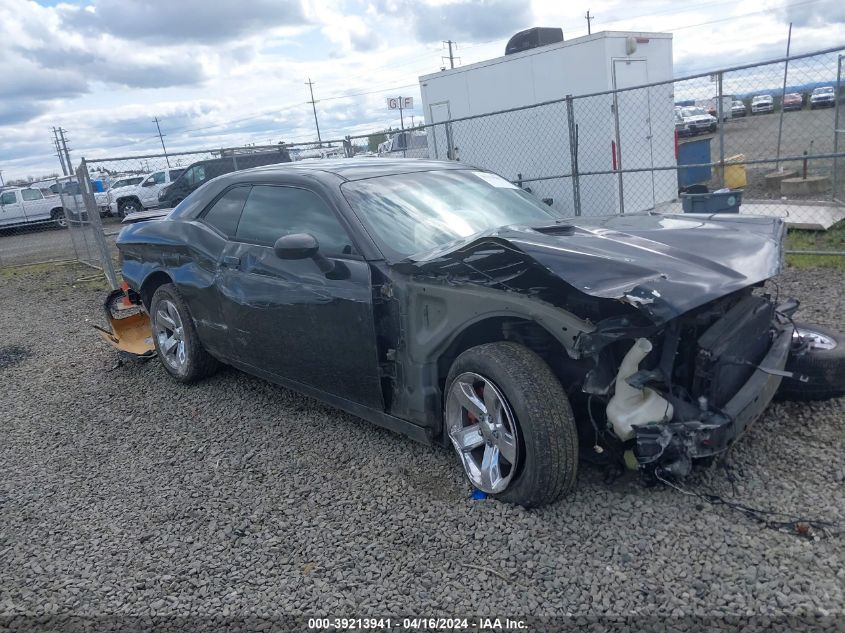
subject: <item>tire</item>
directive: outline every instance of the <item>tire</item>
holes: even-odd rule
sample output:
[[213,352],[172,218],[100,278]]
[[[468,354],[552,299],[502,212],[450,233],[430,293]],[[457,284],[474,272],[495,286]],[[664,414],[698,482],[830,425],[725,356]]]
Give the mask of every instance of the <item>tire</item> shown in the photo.
[[[787,361],[786,370],[807,376],[807,383],[793,378],[784,378],[777,393],[778,399],[796,401],[808,401],[825,400],[845,395],[845,336],[834,330],[820,326],[802,323],[795,323],[797,330],[821,335],[817,342],[804,341],[808,346],[796,343]],[[832,344],[833,348],[825,348]]]
[[51,210],[51,219],[54,223],[56,228],[62,229],[66,229],[69,225],[69,221],[65,213],[64,208],[59,208]]
[[120,202],[118,206],[118,213],[119,217],[123,218],[132,213],[140,211],[143,209],[142,205],[134,199],[128,199]]
[[161,363],[171,376],[182,383],[192,383],[212,375],[219,369],[220,363],[205,350],[200,341],[188,308],[175,286],[168,283],[157,288],[151,300],[150,315],[154,344]]
[[[471,483],[480,490],[478,475],[474,482],[468,462],[483,463],[488,450],[496,450],[498,470],[507,481],[503,488],[488,494],[497,499],[529,508],[550,504],[574,487],[578,464],[578,436],[572,409],[562,386],[549,367],[536,353],[521,345],[510,342],[497,342],[474,347],[460,354],[454,362],[447,377],[444,405],[444,439],[454,447]],[[476,382],[472,383],[477,399],[488,408],[488,394],[502,398],[497,417],[505,422],[502,434],[489,431],[461,435],[458,431],[484,426],[482,421],[475,422],[461,395],[475,376],[482,380],[480,396]],[[508,451],[497,447],[509,435],[514,438],[515,464],[502,459]],[[491,421],[496,415],[485,418]]]

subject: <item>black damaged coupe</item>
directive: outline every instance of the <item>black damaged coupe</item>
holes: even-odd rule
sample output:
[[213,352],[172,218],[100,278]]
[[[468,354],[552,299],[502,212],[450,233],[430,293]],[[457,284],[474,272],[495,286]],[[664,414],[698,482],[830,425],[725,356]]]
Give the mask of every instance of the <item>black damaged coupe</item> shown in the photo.
[[[165,216],[127,225],[117,240],[126,287],[111,296],[112,343],[138,353],[156,353],[166,371],[182,383],[203,379],[224,363],[298,391],[423,442],[439,442],[452,447],[473,486],[500,499],[531,507],[552,502],[573,487],[580,457],[636,467],[648,478],[683,478],[697,461],[718,455],[763,413],[772,398],[821,399],[845,394],[842,336],[825,328],[794,322],[797,300],[769,296],[763,284],[782,270],[784,223],[779,219],[741,215],[704,216],[647,214],[566,218],[500,176],[459,163],[369,158],[276,165],[227,174],[206,183]],[[115,307],[134,307],[134,316],[122,321]]]

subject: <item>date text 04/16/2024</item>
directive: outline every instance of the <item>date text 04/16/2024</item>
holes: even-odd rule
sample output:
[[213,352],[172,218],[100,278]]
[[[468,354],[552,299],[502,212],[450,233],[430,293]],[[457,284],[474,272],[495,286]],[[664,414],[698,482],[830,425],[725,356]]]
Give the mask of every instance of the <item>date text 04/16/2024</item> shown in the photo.
[[486,617],[478,618],[435,618],[413,617],[400,619],[396,618],[324,618],[308,618],[308,628],[312,630],[388,630],[392,629],[413,630],[463,630],[486,631],[521,630],[527,630],[526,622],[519,619]]

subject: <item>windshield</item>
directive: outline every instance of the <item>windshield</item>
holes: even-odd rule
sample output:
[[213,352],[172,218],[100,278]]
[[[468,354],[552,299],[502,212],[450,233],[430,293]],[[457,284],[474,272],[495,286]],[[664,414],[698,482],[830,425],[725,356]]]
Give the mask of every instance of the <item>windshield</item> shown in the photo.
[[755,96],[753,99],[754,102],[768,101],[772,98],[768,95],[761,95],[759,96]]
[[833,93],[833,88],[831,87],[820,87],[822,88],[817,88],[813,91],[815,95],[816,94],[824,94]]
[[557,217],[551,208],[503,178],[487,172],[464,170],[442,170],[380,177],[344,183],[340,189],[351,206],[389,261],[398,261],[416,253],[423,252],[482,231],[506,225],[548,225]]
[[706,115],[707,114],[703,108],[699,107],[686,107],[681,112],[682,116],[686,117]]

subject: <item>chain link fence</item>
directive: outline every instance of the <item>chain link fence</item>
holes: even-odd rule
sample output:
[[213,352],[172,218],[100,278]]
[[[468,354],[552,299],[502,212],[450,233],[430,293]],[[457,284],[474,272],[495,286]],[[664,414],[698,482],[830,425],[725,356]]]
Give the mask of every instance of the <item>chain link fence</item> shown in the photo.
[[[464,118],[451,117],[448,101],[429,105],[429,123],[399,131],[378,131],[321,142],[215,149],[155,155],[117,157],[84,161],[76,177],[31,184],[27,192],[3,190],[0,226],[0,266],[70,258],[101,268],[112,282],[113,243],[124,215],[174,206],[203,182],[223,173],[278,162],[369,156],[451,160],[495,171],[544,200],[565,216],[595,216],[650,211],[681,212],[684,195],[723,189],[741,190],[741,212],[785,217],[790,229],[788,253],[845,255],[845,149],[843,101],[844,49],[832,49],[761,64],[747,65],[650,84],[637,68],[615,68],[630,60],[613,60],[616,89]],[[17,224],[8,222],[19,197],[25,211],[40,204],[45,209]]]

